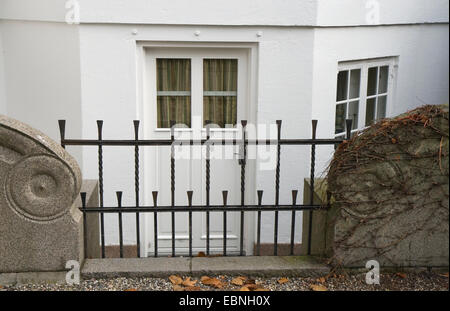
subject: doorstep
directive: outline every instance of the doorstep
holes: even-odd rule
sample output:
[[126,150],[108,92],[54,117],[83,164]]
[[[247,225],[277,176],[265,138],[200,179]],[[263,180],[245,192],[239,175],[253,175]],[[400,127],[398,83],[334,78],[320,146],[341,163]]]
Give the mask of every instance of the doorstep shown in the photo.
[[307,256],[250,256],[236,257],[229,256],[225,257],[196,257],[190,258],[186,257],[166,258],[168,257],[150,258],[115,258],[93,259],[86,259],[82,269],[81,274],[84,279],[93,278],[134,277],[166,277],[173,274],[198,276],[203,275],[219,275],[217,274],[275,277],[276,276],[299,276],[304,277],[325,275],[330,272],[330,268],[313,257]]

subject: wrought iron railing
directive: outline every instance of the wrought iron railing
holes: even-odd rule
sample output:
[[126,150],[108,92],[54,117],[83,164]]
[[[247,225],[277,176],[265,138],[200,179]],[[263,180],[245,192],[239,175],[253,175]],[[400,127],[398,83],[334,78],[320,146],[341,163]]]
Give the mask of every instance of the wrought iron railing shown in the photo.
[[[277,120],[277,139],[247,139],[246,134],[247,121],[242,120],[242,139],[214,139],[210,137],[209,121],[206,127],[206,139],[175,140],[174,129],[174,122],[171,120],[171,135],[170,139],[141,140],[138,136],[140,122],[134,119],[134,139],[128,140],[104,140],[102,134],[103,120],[97,120],[98,139],[65,139],[65,120],[58,120],[62,147],[69,146],[98,146],[98,156],[99,207],[86,207],[86,193],[80,193],[82,204],[81,209],[84,219],[84,232],[87,232],[86,213],[100,213],[101,257],[105,258],[105,230],[104,213],[113,213],[118,215],[119,224],[119,255],[123,258],[123,232],[122,213],[136,213],[136,231],[137,257],[140,257],[140,214],[145,213],[154,213],[154,256],[158,257],[158,213],[171,213],[172,249],[172,256],[176,257],[175,232],[176,212],[188,212],[189,232],[189,256],[192,256],[192,213],[199,212],[206,212],[206,255],[210,255],[210,212],[223,212],[223,256],[227,256],[227,213],[234,212],[240,212],[240,247],[239,254],[244,256],[244,212],[257,211],[257,221],[256,256],[261,254],[261,212],[274,212],[274,245],[273,254],[278,256],[278,212],[292,211],[290,245],[290,254],[294,255],[295,217],[297,211],[307,210],[311,211],[309,219],[307,254],[311,254],[312,211],[322,207],[313,203],[315,168],[315,150],[317,145],[335,145],[341,143],[344,139],[316,139],[317,120],[312,120],[312,139],[281,139],[281,120]],[[140,146],[171,146],[170,172],[171,188],[171,204],[167,206],[158,205],[158,191],[152,191],[153,206],[141,206],[139,197],[140,191],[139,156]],[[134,182],[135,206],[122,206],[122,191],[116,191],[117,206],[104,206],[103,165],[103,150],[104,146],[134,146]],[[240,160],[241,171],[240,178],[240,204],[228,205],[228,191],[222,191],[223,205],[210,205],[210,148],[215,145],[237,145],[243,148],[243,156]],[[202,205],[192,205],[193,191],[187,191],[187,205],[175,205],[175,185],[176,161],[174,156],[175,144],[179,144],[193,146],[198,145],[205,146],[206,150],[205,169],[205,179],[206,203]],[[311,145],[310,181],[310,204],[297,204],[297,190],[292,190],[292,205],[279,204],[280,184],[280,161],[281,149],[282,145]],[[277,145],[275,176],[275,204],[262,204],[263,190],[257,190],[258,203],[253,205],[245,204],[245,182],[247,151],[249,145]],[[346,120],[347,138],[350,137],[351,126],[352,120]]]

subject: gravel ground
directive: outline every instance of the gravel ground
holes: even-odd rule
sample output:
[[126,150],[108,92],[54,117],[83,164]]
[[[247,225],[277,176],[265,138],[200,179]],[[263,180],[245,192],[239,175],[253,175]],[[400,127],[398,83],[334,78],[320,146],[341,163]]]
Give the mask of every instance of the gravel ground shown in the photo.
[[[282,291],[328,290],[335,291],[370,291],[374,290],[389,291],[449,291],[448,273],[419,272],[421,273],[400,273],[380,274],[380,285],[366,285],[365,280],[365,274],[341,275],[333,275],[322,278],[288,278],[283,280],[279,278],[248,278],[242,275],[243,285],[230,284],[234,277],[221,275],[212,277],[219,281],[219,288],[209,285],[202,284],[201,278],[193,277],[187,281],[198,281],[192,286],[175,285],[167,278],[129,278],[95,279],[82,280],[80,284],[71,286],[64,284],[30,284],[0,287],[0,291],[115,291],[161,291],[184,290],[239,290],[246,286],[252,290],[259,289],[259,290]],[[186,280],[187,276],[181,276],[182,280]]]

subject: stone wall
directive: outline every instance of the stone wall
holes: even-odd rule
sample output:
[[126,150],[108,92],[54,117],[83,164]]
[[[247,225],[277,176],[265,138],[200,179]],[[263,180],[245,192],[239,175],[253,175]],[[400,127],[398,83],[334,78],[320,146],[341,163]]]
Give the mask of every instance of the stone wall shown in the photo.
[[[67,260],[77,260],[82,264],[84,258],[83,221],[82,213],[78,209],[81,204],[79,197],[81,185],[81,174],[77,163],[61,146],[42,133],[16,120],[0,115],[0,274],[5,273],[54,271],[64,271]],[[98,257],[98,216],[90,215],[87,235],[92,237],[91,242],[86,245],[87,255],[91,257]],[[83,184],[83,191],[88,192],[88,203],[92,206],[97,205],[97,188],[96,181]]]
[[412,266],[449,266],[449,131],[448,106],[424,106],[392,119],[381,120],[350,140],[339,146],[330,165],[328,175],[328,190],[332,193],[334,201],[332,205],[336,212],[333,221],[333,263],[347,267],[364,266],[367,260],[375,259],[383,266],[405,267]]

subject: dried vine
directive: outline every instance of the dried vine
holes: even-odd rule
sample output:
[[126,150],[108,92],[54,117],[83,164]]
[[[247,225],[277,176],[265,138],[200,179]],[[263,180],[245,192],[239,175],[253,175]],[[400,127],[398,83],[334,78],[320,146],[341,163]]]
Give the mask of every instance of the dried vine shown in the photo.
[[[409,260],[416,265],[422,260],[424,265],[434,254],[430,254],[430,258],[416,250],[414,239],[427,237],[436,234],[447,234],[447,255],[448,257],[449,173],[449,119],[448,106],[438,106],[426,105],[392,119],[384,119],[372,125],[338,147],[328,169],[328,191],[333,195],[334,205],[338,210],[334,225],[336,229],[334,244],[334,263],[342,262],[346,265],[360,265],[368,259],[379,259],[385,264],[395,265]],[[397,248],[407,249],[408,244],[412,254],[399,253]]]

